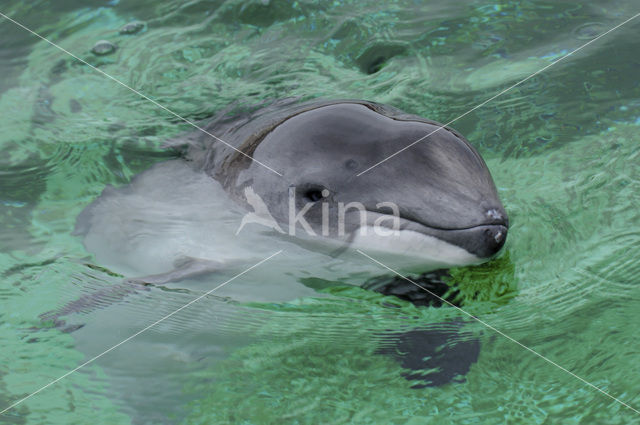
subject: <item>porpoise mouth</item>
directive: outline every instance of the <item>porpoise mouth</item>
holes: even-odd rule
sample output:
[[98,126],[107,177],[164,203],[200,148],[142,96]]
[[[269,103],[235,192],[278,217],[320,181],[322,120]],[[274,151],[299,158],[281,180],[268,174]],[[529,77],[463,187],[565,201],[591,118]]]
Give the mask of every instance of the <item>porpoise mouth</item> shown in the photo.
[[[408,230],[436,238],[465,250],[481,259],[487,259],[496,255],[504,245],[507,237],[508,229],[508,220],[505,214],[500,213],[496,210],[489,210],[486,222],[469,226],[453,228],[443,228],[434,226],[415,219],[401,215],[397,217],[389,214],[384,214],[374,211],[367,211],[369,225],[373,225],[376,220],[384,218],[377,223],[383,226],[396,230]],[[398,224],[395,229],[393,222]]]

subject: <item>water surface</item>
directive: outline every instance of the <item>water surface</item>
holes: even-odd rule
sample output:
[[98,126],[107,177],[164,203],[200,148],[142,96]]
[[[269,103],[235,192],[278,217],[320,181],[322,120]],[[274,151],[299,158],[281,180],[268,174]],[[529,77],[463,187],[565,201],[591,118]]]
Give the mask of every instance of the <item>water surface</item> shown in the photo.
[[[639,424],[639,415],[452,308],[423,308],[362,289],[308,279],[309,292],[288,302],[238,302],[213,295],[48,388],[1,416],[0,423],[271,424],[364,423],[436,424]],[[640,11],[634,1],[417,2],[206,1],[178,2],[111,1],[67,2],[0,2],[0,11],[192,121],[204,119],[233,103],[248,104],[290,96],[313,98],[361,98],[388,104],[444,123]],[[635,20],[453,124],[483,153],[513,223],[502,258],[484,266],[452,270],[452,280],[460,288],[464,309],[633,407],[639,408],[640,322],[640,219],[638,43]],[[189,129],[183,122],[6,20],[0,20],[0,123],[0,339],[0,410],[191,300],[193,293],[150,291],[70,318],[86,326],[70,334],[43,322],[38,316],[88,293],[120,283],[120,278],[97,262],[72,233],[77,215],[109,184],[120,186],[153,164],[173,157],[161,149],[162,142]],[[376,353],[387,336],[417,329],[434,331],[464,318],[464,335],[481,341],[480,355],[462,381],[435,388],[412,389],[397,361]],[[232,284],[237,291],[279,282],[276,273],[255,272]],[[97,57],[89,49],[102,38],[119,46],[114,54]],[[119,35],[119,27],[134,20],[145,21],[145,28],[135,35]]]

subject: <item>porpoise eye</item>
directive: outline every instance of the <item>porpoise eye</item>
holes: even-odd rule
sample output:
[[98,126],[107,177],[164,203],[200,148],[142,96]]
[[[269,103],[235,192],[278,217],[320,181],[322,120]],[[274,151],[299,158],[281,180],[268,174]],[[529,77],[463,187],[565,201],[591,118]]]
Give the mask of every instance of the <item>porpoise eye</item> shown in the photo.
[[316,202],[320,200],[329,196],[329,191],[325,188],[313,188],[306,191],[304,196],[309,200],[312,202]]

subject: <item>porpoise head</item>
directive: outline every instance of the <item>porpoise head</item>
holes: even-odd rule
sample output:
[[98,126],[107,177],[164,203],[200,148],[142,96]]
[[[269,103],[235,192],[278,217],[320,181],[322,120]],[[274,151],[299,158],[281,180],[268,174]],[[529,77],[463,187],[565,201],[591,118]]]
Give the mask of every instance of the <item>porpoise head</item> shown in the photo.
[[[303,234],[321,239],[333,239],[352,246],[414,258],[432,268],[478,264],[491,258],[504,246],[508,228],[508,219],[487,166],[479,154],[464,137],[448,127],[438,130],[440,124],[379,105],[365,102],[340,102],[302,110],[277,123],[255,141],[251,150],[253,158],[280,172],[282,177],[255,162],[246,161],[234,178],[235,192],[241,194],[248,188],[264,202],[270,214],[286,233]],[[368,170],[372,166],[421,138],[425,138],[392,158]]]

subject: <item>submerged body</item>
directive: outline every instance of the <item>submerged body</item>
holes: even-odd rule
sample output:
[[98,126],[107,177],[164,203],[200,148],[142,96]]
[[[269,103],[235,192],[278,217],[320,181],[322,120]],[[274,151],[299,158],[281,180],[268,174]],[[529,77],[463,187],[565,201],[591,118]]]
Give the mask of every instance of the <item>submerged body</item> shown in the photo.
[[[128,187],[108,189],[79,217],[77,230],[100,263],[128,277],[165,276],[158,281],[176,280],[208,270],[242,270],[281,248],[290,256],[280,272],[304,269],[300,274],[337,279],[356,284],[381,270],[355,251],[361,249],[378,255],[400,271],[421,271],[480,263],[493,257],[505,243],[508,221],[489,172],[482,158],[460,134],[437,123],[363,100],[298,104],[277,104],[240,116],[218,116],[205,129],[228,143],[224,144],[199,131],[171,141],[170,146],[185,148],[184,158],[159,164],[135,178]],[[359,173],[428,134],[425,139],[365,173]]]

